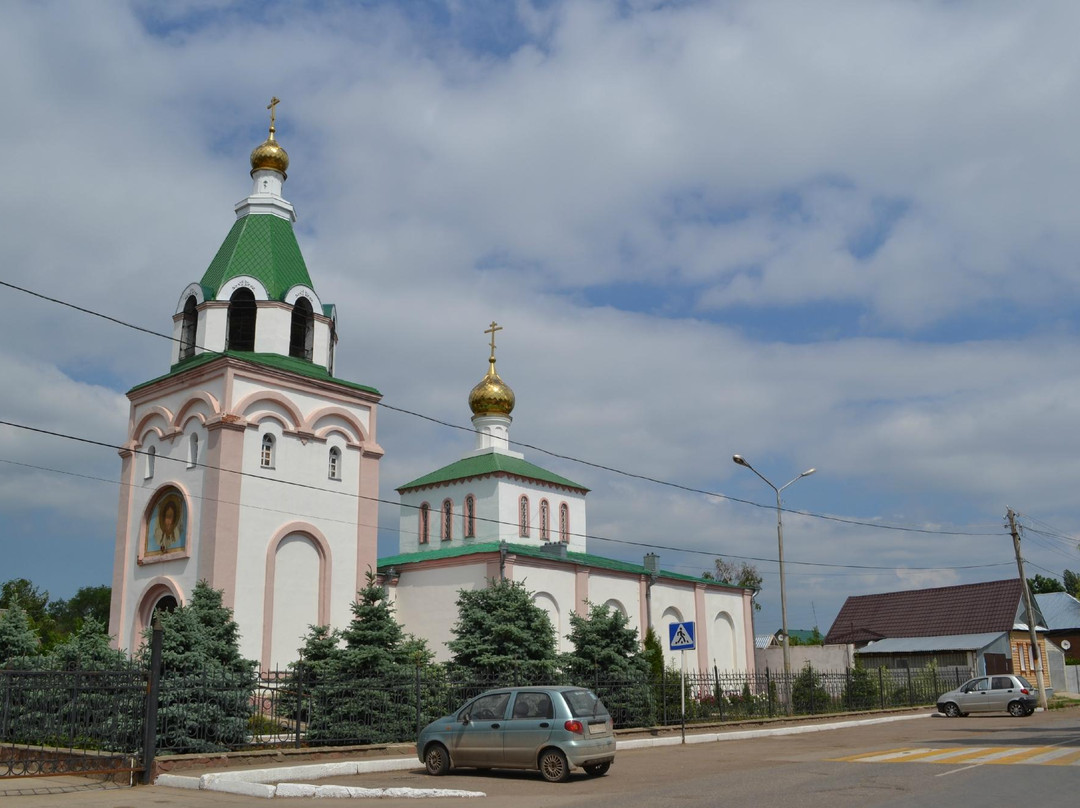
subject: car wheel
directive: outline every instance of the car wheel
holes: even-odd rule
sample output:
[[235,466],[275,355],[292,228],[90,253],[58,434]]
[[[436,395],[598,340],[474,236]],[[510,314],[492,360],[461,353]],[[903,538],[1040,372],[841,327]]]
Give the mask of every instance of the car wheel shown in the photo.
[[1009,714],[1015,717],[1023,717],[1029,714],[1025,705],[1019,701],[1014,701],[1008,704],[1008,710]]
[[583,767],[586,774],[593,777],[597,777],[605,775],[609,770],[611,765],[610,761],[587,765]]
[[953,718],[961,716],[961,712],[959,708],[955,703],[949,702],[944,705],[943,710],[944,715],[948,717]]
[[434,743],[429,746],[425,752],[424,762],[427,773],[433,776],[442,776],[449,772],[450,768],[450,762],[448,753],[445,747],[438,743]]
[[569,765],[564,754],[559,749],[549,748],[542,752],[539,758],[539,769],[544,779],[550,782],[562,782],[569,778]]

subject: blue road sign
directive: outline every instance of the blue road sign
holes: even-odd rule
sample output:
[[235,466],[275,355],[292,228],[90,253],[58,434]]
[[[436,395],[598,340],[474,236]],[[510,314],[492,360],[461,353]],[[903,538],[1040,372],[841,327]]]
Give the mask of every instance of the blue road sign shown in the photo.
[[695,650],[696,646],[695,639],[695,624],[692,620],[687,622],[669,624],[669,646],[670,650]]

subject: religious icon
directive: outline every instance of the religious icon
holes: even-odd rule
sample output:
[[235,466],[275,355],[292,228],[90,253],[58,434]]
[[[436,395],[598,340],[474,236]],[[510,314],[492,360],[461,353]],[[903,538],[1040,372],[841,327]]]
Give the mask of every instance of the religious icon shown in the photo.
[[185,548],[186,541],[186,510],[183,498],[174,488],[158,498],[151,512],[147,530],[146,553],[166,553]]

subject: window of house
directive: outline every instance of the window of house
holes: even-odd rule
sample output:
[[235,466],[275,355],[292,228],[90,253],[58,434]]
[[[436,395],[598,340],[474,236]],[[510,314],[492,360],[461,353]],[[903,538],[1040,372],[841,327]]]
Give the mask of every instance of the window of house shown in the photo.
[[337,447],[331,447],[329,451],[328,462],[328,477],[332,480],[341,480],[341,450]]
[[467,495],[464,502],[463,534],[465,538],[475,538],[475,497],[472,495]]
[[559,510],[559,530],[560,542],[569,543],[570,526],[569,525],[569,509],[567,503],[561,503]]
[[540,503],[539,508],[539,528],[541,540],[546,541],[550,540],[549,519],[549,507],[547,499],[543,499]]
[[528,497],[523,495],[519,500],[519,537],[529,537],[530,533],[529,516],[529,504]]
[[261,446],[260,464],[262,468],[274,468],[275,441],[273,435],[268,433],[263,435]]
[[256,320],[257,308],[254,294],[249,288],[239,288],[231,295],[228,310],[228,319],[226,349],[234,351],[255,351]]
[[429,525],[430,507],[428,503],[422,503],[419,509],[418,517],[419,521],[418,530],[418,537],[420,545],[429,543]]
[[293,307],[291,325],[289,356],[310,360],[312,359],[313,345],[314,321],[313,311],[310,302],[304,297],[299,297]]
[[144,477],[145,479],[149,479],[153,477],[155,472],[156,451],[156,447],[150,446],[146,451],[145,459],[146,461]]
[[442,504],[441,533],[441,537],[443,541],[448,541],[452,540],[452,522],[453,514],[452,503],[450,499],[446,499]]
[[183,360],[194,356],[197,327],[197,301],[194,295],[190,295],[186,300],[183,312],[180,343],[179,359]]

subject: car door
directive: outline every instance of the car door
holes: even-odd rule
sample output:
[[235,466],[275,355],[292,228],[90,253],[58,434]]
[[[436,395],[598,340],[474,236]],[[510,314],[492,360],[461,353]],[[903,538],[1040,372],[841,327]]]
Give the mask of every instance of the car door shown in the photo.
[[497,767],[503,765],[503,731],[510,692],[483,695],[468,705],[458,714],[460,723],[452,738],[450,753],[455,766]]
[[988,695],[988,711],[1006,711],[1009,703],[1018,692],[1018,690],[1013,680],[1010,676],[992,676],[991,688]]
[[989,693],[990,677],[981,677],[970,681],[963,686],[958,696],[958,700],[961,711],[966,713],[985,712],[989,709]]
[[549,694],[543,691],[521,691],[516,694],[510,717],[505,724],[503,753],[505,765],[526,768],[535,766],[539,751],[550,737],[554,724],[555,714],[553,702]]

